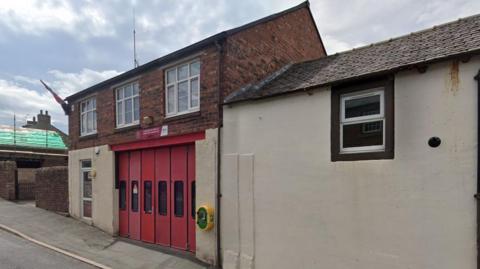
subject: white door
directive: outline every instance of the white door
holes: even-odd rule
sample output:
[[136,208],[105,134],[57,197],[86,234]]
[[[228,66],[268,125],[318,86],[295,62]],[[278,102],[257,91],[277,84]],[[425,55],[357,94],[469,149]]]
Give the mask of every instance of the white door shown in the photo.
[[91,171],[92,169],[91,160],[82,160],[81,163],[81,190],[81,211],[82,217],[90,219],[92,216],[92,182]]

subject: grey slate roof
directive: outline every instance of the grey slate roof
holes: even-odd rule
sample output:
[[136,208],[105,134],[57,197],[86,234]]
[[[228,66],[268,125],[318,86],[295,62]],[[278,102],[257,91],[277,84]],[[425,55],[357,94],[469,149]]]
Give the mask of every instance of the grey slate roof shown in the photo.
[[420,66],[454,57],[466,56],[480,53],[480,14],[479,14],[418,32],[325,57],[314,60],[298,63],[284,67],[274,74],[257,84],[249,85],[226,97],[225,104],[274,96],[321,86],[336,84],[357,79],[395,72],[404,69]]

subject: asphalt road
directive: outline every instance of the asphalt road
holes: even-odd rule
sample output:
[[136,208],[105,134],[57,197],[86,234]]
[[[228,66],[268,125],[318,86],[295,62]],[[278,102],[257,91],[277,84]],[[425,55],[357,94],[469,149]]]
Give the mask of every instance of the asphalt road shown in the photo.
[[19,237],[1,230],[0,231],[0,269],[62,269],[66,268],[79,269],[85,269],[96,268],[82,262],[30,242]]

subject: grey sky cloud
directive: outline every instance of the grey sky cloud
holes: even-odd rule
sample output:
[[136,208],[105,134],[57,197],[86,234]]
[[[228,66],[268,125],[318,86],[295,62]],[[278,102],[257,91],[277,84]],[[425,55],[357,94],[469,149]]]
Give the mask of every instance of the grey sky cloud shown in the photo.
[[[63,130],[67,130],[67,119],[59,107],[37,81],[41,78],[49,82],[63,97],[132,68],[132,13],[134,7],[136,15],[139,60],[142,64],[216,33],[280,11],[301,3],[295,0],[247,0],[239,1],[217,0],[202,1],[194,0],[157,0],[143,1],[121,0],[110,1],[38,0],[0,1],[0,44],[2,51],[0,62],[0,124],[11,124],[14,111],[22,120],[26,115],[33,116],[41,109],[50,111],[57,126]],[[416,31],[480,12],[480,1],[468,0],[383,0],[310,0],[311,8],[321,35],[329,54]]]

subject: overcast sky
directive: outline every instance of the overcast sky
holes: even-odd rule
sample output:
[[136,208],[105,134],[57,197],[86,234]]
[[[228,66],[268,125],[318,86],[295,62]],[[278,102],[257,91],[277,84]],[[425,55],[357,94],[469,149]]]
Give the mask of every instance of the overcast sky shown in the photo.
[[[39,84],[38,79],[43,78],[64,97],[132,68],[132,12],[134,5],[137,19],[137,49],[140,65],[154,59],[221,31],[241,25],[301,3],[295,0],[244,0],[240,1],[214,0],[152,0],[148,1],[116,0],[105,1],[99,0],[74,1],[70,0],[1,0],[0,8],[0,124],[12,125],[14,112],[21,123],[37,114],[40,109],[49,110],[55,125],[63,130],[67,131],[67,119],[53,99]],[[416,31],[480,12],[480,0],[349,0],[311,0],[311,8],[324,43],[329,54]]]

